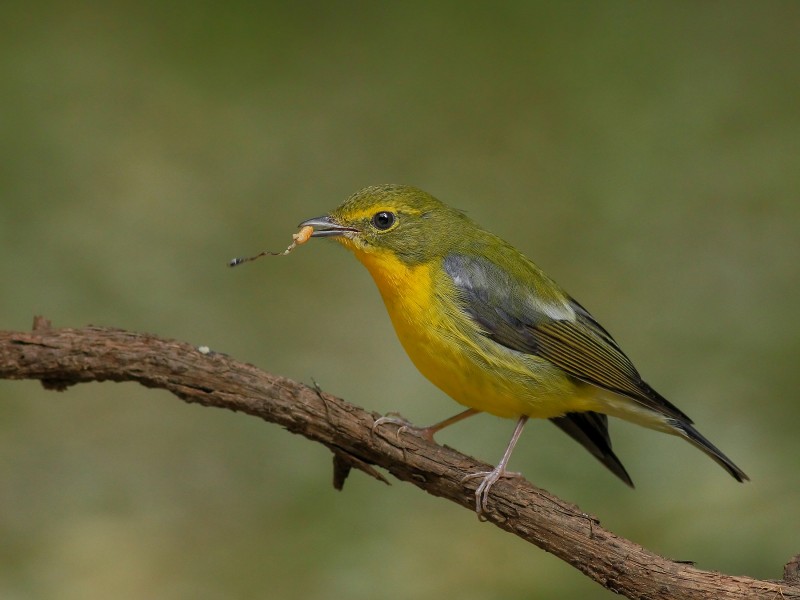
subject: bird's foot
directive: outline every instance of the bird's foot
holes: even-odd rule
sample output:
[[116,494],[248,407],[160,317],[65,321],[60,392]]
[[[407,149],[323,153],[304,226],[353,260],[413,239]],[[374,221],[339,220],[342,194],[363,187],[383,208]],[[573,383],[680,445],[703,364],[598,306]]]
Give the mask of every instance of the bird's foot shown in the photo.
[[387,424],[397,425],[396,437],[399,442],[402,435],[408,432],[415,434],[431,442],[435,442],[433,435],[438,429],[434,427],[419,427],[415,426],[397,413],[388,413],[388,415],[377,419],[373,424],[372,429],[373,435],[377,428]]
[[467,475],[462,479],[462,483],[470,479],[484,477],[475,492],[476,506],[476,512],[480,520],[485,521],[488,511],[488,496],[491,489],[500,479],[521,477],[522,473],[505,471],[504,465],[499,465],[491,471],[482,471]]

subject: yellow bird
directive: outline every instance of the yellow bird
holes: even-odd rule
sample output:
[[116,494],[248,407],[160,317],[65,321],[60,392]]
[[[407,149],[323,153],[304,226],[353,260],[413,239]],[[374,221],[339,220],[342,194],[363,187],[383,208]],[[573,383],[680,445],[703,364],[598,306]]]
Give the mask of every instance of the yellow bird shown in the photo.
[[[738,481],[748,480],[747,475],[694,428],[691,419],[648,385],[606,329],[523,254],[464,215],[421,190],[405,185],[382,185],[360,190],[328,215],[304,221],[301,227],[313,227],[312,237],[331,237],[353,252],[374,278],[402,346],[422,374],[467,410],[433,426],[416,430],[429,438],[444,427],[483,411],[518,422],[504,455],[495,469],[470,476],[483,478],[475,493],[478,515],[487,512],[490,488],[501,478],[513,475],[505,471],[514,447],[528,418],[547,418],[583,446],[630,487],[633,482],[612,449],[606,414],[653,429],[681,437],[707,454]],[[383,418],[375,425],[396,420]]]

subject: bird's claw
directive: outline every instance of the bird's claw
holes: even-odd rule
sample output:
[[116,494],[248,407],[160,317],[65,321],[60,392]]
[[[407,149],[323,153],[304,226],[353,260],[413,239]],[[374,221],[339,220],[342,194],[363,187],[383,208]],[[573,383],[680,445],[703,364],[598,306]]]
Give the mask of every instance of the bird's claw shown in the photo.
[[371,431],[373,436],[378,428],[384,425],[389,424],[397,425],[398,427],[396,434],[398,441],[399,441],[401,435],[410,428],[414,429],[410,422],[400,416],[399,413],[388,413],[387,415],[376,419],[372,426]]
[[521,477],[522,473],[505,471],[502,467],[498,467],[490,471],[482,471],[470,474],[462,478],[461,482],[463,483],[470,479],[482,477],[483,479],[476,489],[474,496],[476,501],[476,512],[480,520],[485,521],[489,511],[488,504],[488,498],[490,490],[499,479]]
[[402,435],[408,432],[411,432],[429,441],[434,442],[432,427],[419,427],[415,426],[410,422],[399,415],[399,413],[388,413],[387,416],[381,417],[375,420],[372,427],[372,434],[374,435],[377,428],[386,424],[393,424],[398,426],[396,433],[396,439],[399,442]]

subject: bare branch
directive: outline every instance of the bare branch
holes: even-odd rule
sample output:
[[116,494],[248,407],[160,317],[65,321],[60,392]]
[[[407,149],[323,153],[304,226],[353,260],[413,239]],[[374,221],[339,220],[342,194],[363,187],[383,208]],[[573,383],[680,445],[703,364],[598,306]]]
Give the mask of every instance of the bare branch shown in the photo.
[[[378,416],[312,387],[267,373],[222,354],[196,348],[190,344],[122,330],[93,327],[78,329],[51,329],[47,320],[36,318],[33,332],[0,332],[0,379],[38,379],[48,389],[62,390],[79,383],[94,381],[136,381],[147,387],[167,389],[186,402],[243,412],[282,426],[330,448],[334,455],[334,483],[340,488],[350,470],[356,468],[383,480],[375,465],[433,495],[449,499],[468,510],[474,510],[474,480],[462,485],[463,476],[489,467],[469,457],[410,434],[398,441],[395,428],[385,427],[372,434],[372,425]],[[784,581],[767,581],[700,570],[690,565],[666,559],[602,528],[598,520],[522,479],[503,480],[492,489],[490,522],[555,555],[605,587],[630,598],[655,599],[800,599],[800,582],[797,577],[799,556],[786,564]]]

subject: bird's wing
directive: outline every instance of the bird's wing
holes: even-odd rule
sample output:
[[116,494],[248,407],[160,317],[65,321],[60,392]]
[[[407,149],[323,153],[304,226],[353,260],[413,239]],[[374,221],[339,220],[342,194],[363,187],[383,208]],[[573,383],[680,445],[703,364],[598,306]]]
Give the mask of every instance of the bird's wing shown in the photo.
[[524,279],[482,257],[464,254],[451,254],[444,259],[443,265],[460,296],[465,311],[478,325],[487,337],[506,348],[543,358],[579,380],[630,398],[644,406],[664,415],[690,422],[688,417],[644,382],[636,369],[611,336],[583,307],[560,290],[530,263],[525,263],[526,275]]

